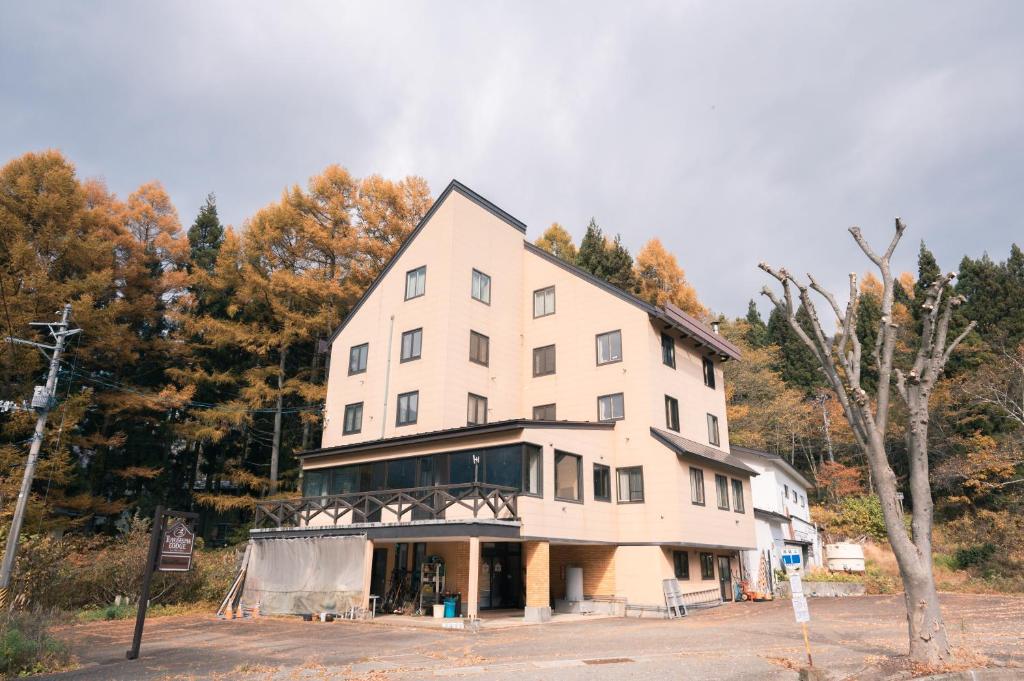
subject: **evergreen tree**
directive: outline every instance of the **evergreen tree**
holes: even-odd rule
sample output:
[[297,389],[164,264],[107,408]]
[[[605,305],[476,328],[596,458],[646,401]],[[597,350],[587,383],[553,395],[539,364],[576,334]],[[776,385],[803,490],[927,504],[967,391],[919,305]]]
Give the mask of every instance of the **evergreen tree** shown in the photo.
[[[778,346],[780,350],[777,366],[775,368],[787,385],[800,389],[808,396],[813,395],[815,391],[824,386],[824,378],[821,373],[817,359],[791,329],[783,314],[777,308],[773,308],[767,324],[767,336],[769,344]],[[801,305],[795,315],[808,333],[812,333],[809,315]]]
[[978,324],[978,332],[993,345],[1005,345],[1012,348],[1024,340],[1024,253],[1017,245],[1013,245],[1008,260],[997,264],[986,254],[976,260],[966,257],[961,261],[956,291],[967,299],[960,311],[960,317],[976,320]]
[[194,267],[198,267],[212,273],[216,258],[224,238],[224,230],[220,223],[214,194],[210,193],[207,197],[187,235],[190,247],[190,261],[189,272]]
[[766,325],[762,318],[754,300],[751,299],[748,303],[748,309],[745,318],[748,325],[744,338],[747,344],[754,348],[763,348],[770,344],[768,336],[768,330]]
[[588,226],[577,255],[576,265],[626,292],[635,293],[637,288],[633,267],[633,260],[627,248],[622,244],[620,235],[609,241],[592,217]]
[[913,303],[911,307],[912,314],[916,324],[916,333],[920,335],[923,316],[921,306],[922,302],[926,299],[926,290],[943,274],[933,254],[926,246],[923,239],[920,244],[918,260],[918,277],[914,287]]

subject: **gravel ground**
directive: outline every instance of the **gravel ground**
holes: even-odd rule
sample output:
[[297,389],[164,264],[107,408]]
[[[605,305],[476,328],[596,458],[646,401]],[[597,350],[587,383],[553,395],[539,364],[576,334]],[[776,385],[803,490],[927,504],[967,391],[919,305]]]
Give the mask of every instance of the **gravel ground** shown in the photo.
[[[322,623],[280,618],[235,621],[193,616],[154,618],[147,623],[140,660],[126,661],[124,654],[130,641],[133,622],[125,621],[68,626],[56,632],[70,643],[82,666],[78,670],[46,678],[86,681],[222,680],[267,681],[318,679],[373,681],[410,681],[424,679],[463,679],[489,681],[694,679],[791,680],[805,660],[802,636],[788,601],[730,604],[677,620],[603,619],[469,633],[346,622]],[[899,595],[833,599],[810,599],[811,643],[815,666],[826,668],[834,679],[906,678],[906,631],[903,598]],[[990,665],[1024,672],[1024,597],[952,594],[942,596],[949,636],[972,666]]]

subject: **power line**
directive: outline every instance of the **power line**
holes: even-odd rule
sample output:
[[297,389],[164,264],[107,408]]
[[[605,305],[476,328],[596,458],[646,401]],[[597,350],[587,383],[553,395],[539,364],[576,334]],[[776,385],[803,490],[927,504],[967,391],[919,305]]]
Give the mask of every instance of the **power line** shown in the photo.
[[[67,373],[88,382],[111,389],[133,394],[166,406],[171,406],[166,404],[169,399],[143,392],[118,382],[112,379],[100,378],[88,373],[84,373],[73,370]],[[183,408],[207,409],[231,413],[273,414],[277,412],[276,408],[227,408],[220,404],[194,401],[187,401],[179,405]],[[313,404],[284,408],[281,413],[288,414],[311,412],[319,412],[323,410],[323,405]]]

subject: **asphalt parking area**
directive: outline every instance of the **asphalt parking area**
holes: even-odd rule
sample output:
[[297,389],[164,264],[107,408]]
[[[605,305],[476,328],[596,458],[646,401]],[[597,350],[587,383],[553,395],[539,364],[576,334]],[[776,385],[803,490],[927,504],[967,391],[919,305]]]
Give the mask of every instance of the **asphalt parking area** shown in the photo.
[[[140,660],[124,659],[134,622],[124,621],[67,626],[56,632],[72,646],[82,666],[77,670],[48,678],[87,681],[219,680],[272,681],[299,679],[342,679],[354,681],[409,681],[423,679],[537,680],[560,679],[719,679],[756,680],[795,679],[804,658],[803,638],[788,601],[730,604],[677,620],[606,619],[522,627],[476,633],[348,622],[312,623],[284,617],[229,622],[201,616],[154,618],[147,623]],[[907,649],[903,595],[836,599],[811,599],[811,643],[816,665],[833,671],[837,679],[883,679]],[[974,661],[1024,671],[1024,596],[947,594],[942,597],[947,627],[955,646],[976,656]]]

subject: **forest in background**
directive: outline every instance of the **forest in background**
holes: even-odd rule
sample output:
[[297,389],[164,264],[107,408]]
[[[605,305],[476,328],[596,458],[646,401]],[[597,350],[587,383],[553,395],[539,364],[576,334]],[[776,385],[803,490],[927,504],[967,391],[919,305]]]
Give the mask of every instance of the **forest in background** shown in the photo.
[[[80,178],[60,152],[25,154],[0,168],[0,328],[14,336],[28,337],[30,321],[49,321],[64,302],[74,305],[74,323],[81,328],[62,364],[56,409],[52,412],[24,532],[37,534],[56,529],[112,532],[136,513],[149,516],[157,503],[201,512],[205,538],[227,543],[244,537],[253,500],[294,491],[299,470],[293,453],[319,445],[327,359],[325,341],[429,208],[432,195],[422,178],[354,177],[340,166],[331,166],[302,185],[294,185],[235,229],[220,224],[213,194],[187,227],[159,183],[147,183],[121,200],[98,181]],[[955,355],[932,402],[932,472],[941,538],[950,562],[994,581],[1019,578],[1022,566],[1024,459],[1024,253],[1013,244],[1005,261],[963,256],[955,289],[966,298],[956,324],[976,319],[979,328]],[[875,517],[869,477],[836,400],[830,397],[816,363],[776,311],[764,320],[752,300],[745,318],[727,319],[704,308],[675,257],[653,238],[633,257],[617,237],[610,237],[592,220],[579,244],[556,223],[536,241],[540,247],[654,303],[672,302],[699,318],[722,320],[722,332],[743,348],[744,360],[725,365],[731,442],[782,454],[817,485],[816,518],[834,532],[870,532]],[[0,416],[0,523],[8,526],[34,418],[29,412],[12,411]],[[0,344],[0,400],[24,401],[44,376],[46,359],[30,348]],[[896,312],[908,353],[920,325],[922,291],[941,271],[930,251],[921,243],[917,272],[901,275]],[[870,347],[877,326],[880,282],[869,274],[862,279],[861,342]],[[898,476],[906,477],[901,407],[893,403],[894,424],[888,445]],[[873,370],[865,356],[866,387]]]

